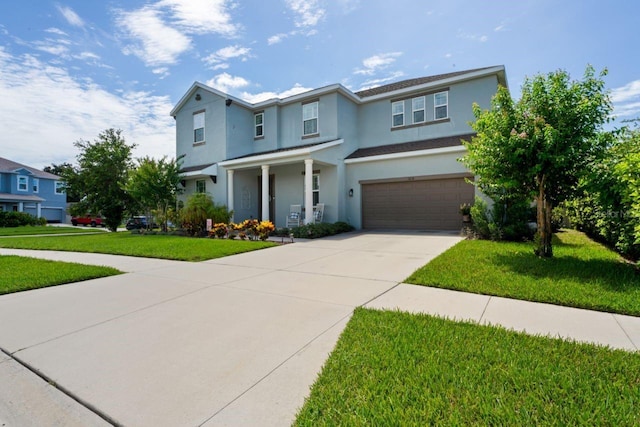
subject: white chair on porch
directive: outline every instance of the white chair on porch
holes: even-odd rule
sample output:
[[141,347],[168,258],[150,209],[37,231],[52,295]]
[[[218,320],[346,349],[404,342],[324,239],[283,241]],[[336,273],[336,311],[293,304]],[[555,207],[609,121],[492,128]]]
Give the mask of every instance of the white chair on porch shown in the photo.
[[301,205],[290,205],[290,211],[287,217],[286,226],[288,228],[299,227],[301,223],[302,211]]
[[314,207],[313,216],[313,222],[316,223],[321,223],[323,219],[324,207],[324,203],[319,203]]

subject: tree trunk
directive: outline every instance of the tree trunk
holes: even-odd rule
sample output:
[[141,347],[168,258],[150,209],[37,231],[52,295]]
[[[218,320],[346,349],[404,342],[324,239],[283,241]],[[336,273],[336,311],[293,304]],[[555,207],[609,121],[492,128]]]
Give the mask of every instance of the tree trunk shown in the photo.
[[551,220],[552,206],[546,199],[544,184],[545,179],[544,175],[539,181],[539,190],[537,198],[536,196],[537,210],[537,233],[536,240],[537,246],[535,250],[536,255],[543,257],[553,257],[552,246],[552,231]]

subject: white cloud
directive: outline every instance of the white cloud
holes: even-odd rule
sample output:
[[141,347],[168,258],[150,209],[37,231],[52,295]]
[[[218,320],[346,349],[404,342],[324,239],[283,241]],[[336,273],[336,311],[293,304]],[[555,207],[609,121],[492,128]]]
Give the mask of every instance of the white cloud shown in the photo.
[[271,45],[279,43],[289,36],[288,34],[283,33],[279,33],[268,38],[268,45]]
[[271,92],[267,91],[254,94],[247,92],[243,92],[238,95],[241,99],[245,100],[250,103],[257,103],[271,99],[277,98],[282,99],[312,90],[312,88],[307,88],[297,83],[291,88],[280,92]]
[[467,33],[460,30],[459,29],[457,37],[461,39],[463,39],[480,42],[483,43],[487,41],[489,39],[488,36],[484,35]]
[[224,69],[228,68],[228,64],[226,62],[230,59],[237,58],[241,58],[242,61],[246,61],[251,55],[251,49],[237,45],[229,46],[220,49],[214,53],[209,55],[202,60],[214,69]]
[[337,4],[342,10],[343,14],[348,14],[356,10],[360,7],[360,0],[335,0]]
[[0,133],[3,141],[11,142],[11,159],[34,167],[41,168],[52,163],[74,162],[78,152],[72,143],[80,139],[94,140],[101,131],[111,127],[122,129],[127,142],[139,144],[134,153],[135,158],[143,156],[160,157],[164,155],[175,156],[175,136],[174,121],[167,115],[172,107],[169,96],[156,96],[149,92],[127,91],[119,95],[107,91],[90,80],[72,77],[65,69],[48,64],[31,55],[13,56],[0,47],[0,104]]
[[640,80],[635,80],[621,87],[613,89],[611,92],[610,98],[614,105],[614,115],[621,117],[628,117],[635,118],[640,116]]
[[64,6],[57,6],[58,11],[62,14],[65,19],[70,25],[80,27],[84,27],[84,22],[71,8]]
[[372,75],[377,72],[388,67],[390,65],[395,62],[398,57],[402,55],[402,52],[390,52],[375,55],[367,58],[363,60],[363,64],[364,68],[358,69],[355,70],[355,74],[368,75]]
[[127,45],[122,52],[126,54],[133,54],[141,59],[147,66],[170,65],[177,63],[179,55],[191,48],[191,40],[182,33],[164,23],[158,10],[150,7],[145,7],[131,12],[121,11],[118,15],[118,23],[131,38],[135,39],[137,43]]
[[226,93],[232,93],[236,89],[248,86],[250,82],[241,77],[237,76],[233,76],[225,72],[214,77],[206,82],[207,85]]
[[325,16],[326,11],[319,4],[318,0],[286,0],[286,2],[291,11],[296,15],[295,23],[296,27],[311,27],[317,25],[320,20]]
[[228,0],[161,0],[155,6],[159,8],[168,8],[171,10],[175,23],[190,33],[202,34],[213,33],[229,37],[235,36],[241,26],[233,23],[229,10],[233,7],[233,3]]
[[68,34],[61,30],[57,28],[53,27],[46,29],[45,32],[62,36],[68,36]]
[[623,102],[631,100],[635,98],[640,98],[640,80],[635,80],[621,87],[613,89],[611,92],[611,98],[612,102],[617,103]]

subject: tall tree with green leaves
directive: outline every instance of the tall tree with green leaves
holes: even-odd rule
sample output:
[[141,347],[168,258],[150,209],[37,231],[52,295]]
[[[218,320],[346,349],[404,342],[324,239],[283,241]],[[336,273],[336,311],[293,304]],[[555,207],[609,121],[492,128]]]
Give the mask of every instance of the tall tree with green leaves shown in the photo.
[[609,121],[612,106],[603,81],[606,69],[597,76],[593,67],[588,66],[581,81],[571,81],[568,73],[562,70],[526,79],[522,87],[521,98],[517,101],[513,100],[507,88],[500,86],[489,110],[483,110],[475,103],[473,109],[476,121],[470,124],[477,133],[470,143],[464,143],[469,153],[460,160],[478,177],[476,183],[483,192],[491,197],[502,192],[519,195],[535,200],[537,207],[537,240],[536,254],[543,257],[552,257],[552,238],[551,213],[554,206],[570,197],[574,192],[579,179],[587,170],[590,164],[600,157],[606,148],[606,139],[597,137],[603,125]]
[[51,166],[44,166],[43,171],[54,174],[61,177],[65,184],[65,192],[67,196],[67,202],[79,202],[82,196],[73,188],[68,184],[75,179],[73,178],[77,173],[77,169],[71,163],[65,162],[60,164],[56,164],[52,163]]
[[133,168],[132,151],[136,144],[128,145],[122,135],[122,131],[111,128],[101,132],[93,142],[79,140],[73,144],[81,151],[77,157],[78,163],[78,172],[69,184],[83,195],[81,202],[88,211],[101,214],[105,217],[104,222],[111,231],[115,231],[123,219],[124,213],[133,201],[125,189],[129,175]]
[[126,187],[126,189],[130,196],[140,204],[147,214],[152,210],[156,212],[157,218],[162,224],[162,228],[166,230],[168,210],[176,205],[176,198],[182,191],[180,172],[180,158],[177,160],[172,159],[168,160],[166,156],[158,160],[148,157],[144,157],[138,161],[139,165],[130,175]]

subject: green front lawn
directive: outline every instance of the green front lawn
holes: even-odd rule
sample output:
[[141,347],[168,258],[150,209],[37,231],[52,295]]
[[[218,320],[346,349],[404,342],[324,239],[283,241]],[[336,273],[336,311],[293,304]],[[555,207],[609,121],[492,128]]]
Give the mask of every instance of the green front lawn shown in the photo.
[[75,282],[119,274],[122,273],[114,268],[99,266],[92,266],[70,263],[15,256],[0,256],[0,295],[15,292]]
[[31,237],[0,238],[0,248],[53,250],[100,253],[190,261],[201,261],[274,246],[272,242],[211,239],[207,238],[191,238],[179,236],[163,235],[146,235],[126,233],[100,233],[91,235],[57,236],[35,238]]
[[461,242],[418,270],[405,281],[409,283],[504,297],[633,315],[640,315],[640,273],[637,268],[621,259],[616,253],[589,239],[582,233],[572,230],[568,230],[556,234],[554,238],[554,257],[548,260],[534,256],[532,244],[467,240]]
[[361,309],[356,310],[311,391],[295,422],[296,426],[412,426],[445,425],[593,425],[630,426],[640,424],[640,354],[516,333],[500,328],[454,322],[429,316]]
[[49,234],[83,233],[92,232],[105,232],[105,230],[101,228],[85,227],[76,227],[68,226],[70,227],[47,226],[22,226],[20,227],[0,227],[0,236],[36,235]]

